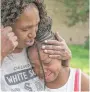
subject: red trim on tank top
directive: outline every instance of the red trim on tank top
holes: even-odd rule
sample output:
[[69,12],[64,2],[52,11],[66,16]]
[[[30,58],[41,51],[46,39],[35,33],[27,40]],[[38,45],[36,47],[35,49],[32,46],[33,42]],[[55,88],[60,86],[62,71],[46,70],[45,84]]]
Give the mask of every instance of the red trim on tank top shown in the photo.
[[80,73],[79,75],[79,70],[77,68],[75,75],[74,88],[74,92],[79,91],[79,79]]

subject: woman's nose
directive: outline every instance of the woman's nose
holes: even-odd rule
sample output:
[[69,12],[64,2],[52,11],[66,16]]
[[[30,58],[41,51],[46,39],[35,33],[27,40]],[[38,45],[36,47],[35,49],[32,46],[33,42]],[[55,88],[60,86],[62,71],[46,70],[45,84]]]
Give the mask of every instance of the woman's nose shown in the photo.
[[28,34],[30,38],[35,38],[36,36],[36,34],[38,30],[38,26],[36,26],[32,27],[33,28],[29,31],[32,31]]
[[31,32],[33,33],[29,33],[28,36],[30,38],[35,38],[36,36],[36,32],[34,31]]

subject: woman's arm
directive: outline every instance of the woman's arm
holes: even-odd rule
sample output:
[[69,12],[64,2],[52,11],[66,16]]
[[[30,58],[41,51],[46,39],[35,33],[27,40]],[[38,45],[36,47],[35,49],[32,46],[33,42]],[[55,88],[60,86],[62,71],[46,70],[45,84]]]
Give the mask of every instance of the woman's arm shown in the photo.
[[2,28],[4,27],[0,28],[1,34],[1,59],[0,57],[1,61],[9,54],[13,51],[18,44],[17,39],[17,38],[13,32],[12,33],[12,29],[13,28],[9,27]]

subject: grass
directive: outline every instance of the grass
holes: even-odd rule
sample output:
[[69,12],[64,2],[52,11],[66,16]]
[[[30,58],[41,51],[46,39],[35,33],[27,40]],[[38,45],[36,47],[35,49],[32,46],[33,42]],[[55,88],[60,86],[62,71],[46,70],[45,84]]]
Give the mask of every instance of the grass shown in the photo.
[[84,48],[83,45],[69,45],[69,47],[72,52],[72,58],[70,62],[71,67],[78,68],[79,68],[84,72],[88,74],[90,74],[89,69],[89,50]]

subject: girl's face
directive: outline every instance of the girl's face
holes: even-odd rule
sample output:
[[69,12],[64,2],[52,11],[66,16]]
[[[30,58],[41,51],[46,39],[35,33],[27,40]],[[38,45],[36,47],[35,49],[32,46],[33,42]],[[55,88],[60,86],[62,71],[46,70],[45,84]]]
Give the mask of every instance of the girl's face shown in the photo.
[[[61,61],[57,59],[52,59],[48,57],[48,54],[46,54],[42,51],[44,50],[40,50],[40,55],[44,70],[45,78],[46,82],[48,83],[49,82],[53,82],[58,79],[62,65],[61,67]],[[41,67],[40,62],[38,56],[38,54],[36,48],[31,49],[33,48],[31,48],[29,51],[29,54],[32,64],[34,70],[37,75],[38,77],[39,75],[39,78],[43,79],[43,73],[40,71],[42,71],[40,67]]]
[[39,13],[38,9],[33,5],[33,6],[28,5],[30,6],[27,6],[19,17],[14,25],[13,24],[13,29],[15,33],[18,38],[18,44],[19,42],[18,47],[18,48],[22,48],[30,46],[32,46],[34,42],[35,36],[36,38],[36,33],[38,29],[38,25],[40,21]]

